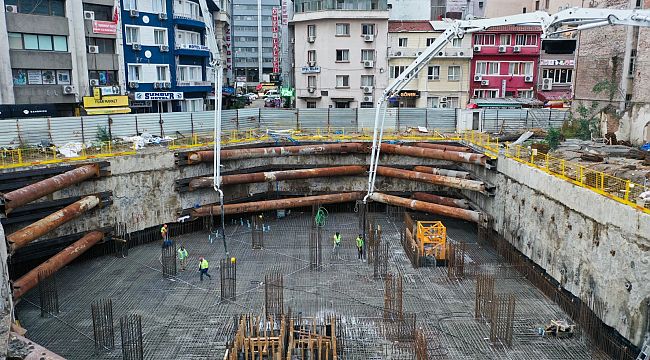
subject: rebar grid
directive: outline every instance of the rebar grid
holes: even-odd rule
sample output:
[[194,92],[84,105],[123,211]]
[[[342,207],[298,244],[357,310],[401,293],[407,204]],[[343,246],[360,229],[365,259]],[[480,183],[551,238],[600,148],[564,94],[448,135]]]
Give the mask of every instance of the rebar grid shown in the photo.
[[398,321],[403,319],[403,281],[401,275],[386,274],[384,282],[384,301],[383,316],[384,322],[391,322]]
[[59,314],[59,308],[58,293],[55,273],[45,270],[38,271],[40,309],[41,311],[41,317],[47,317]]
[[321,227],[316,224],[315,218],[317,210],[320,206],[316,205],[312,207],[312,221],[310,229],[309,240],[309,267],[311,271],[316,271],[321,269],[323,258],[322,254],[323,250],[323,232]]
[[122,347],[122,356],[123,360],[142,360],[144,356],[143,344],[142,321],[141,316],[136,314],[131,315],[126,315],[120,318],[120,323]]
[[415,333],[415,341],[413,342],[414,356],[415,360],[429,360],[427,345],[427,340],[422,329],[417,329]]
[[486,274],[482,274],[477,277],[476,283],[475,304],[475,319],[480,320],[489,321],[491,318],[491,308],[495,294],[495,281],[494,276]]
[[447,275],[449,279],[456,280],[464,278],[465,274],[465,256],[466,246],[465,242],[457,243],[452,242],[448,237],[446,253]]
[[268,317],[272,316],[276,318],[282,317],[280,316],[284,314],[283,277],[281,273],[276,271],[266,275],[265,278],[265,302],[266,316]]
[[236,300],[237,296],[236,292],[237,262],[234,257],[229,259],[220,259],[220,278],[221,300]]
[[510,347],[512,346],[513,325],[515,306],[515,297],[511,294],[506,295],[498,295],[493,298],[493,303],[491,307],[490,322],[490,341],[494,344],[501,344]]
[[171,244],[167,246],[163,245],[161,252],[162,273],[164,277],[173,277],[177,275],[177,269],[176,256],[177,252],[176,247],[176,242],[171,240]]
[[259,249],[263,248],[264,244],[264,230],[263,226],[264,226],[263,216],[261,215],[255,215],[251,216],[252,232],[251,230],[252,240],[252,249]]
[[114,349],[114,329],[112,299],[101,299],[91,304],[91,311],[93,323],[93,332],[96,352]]

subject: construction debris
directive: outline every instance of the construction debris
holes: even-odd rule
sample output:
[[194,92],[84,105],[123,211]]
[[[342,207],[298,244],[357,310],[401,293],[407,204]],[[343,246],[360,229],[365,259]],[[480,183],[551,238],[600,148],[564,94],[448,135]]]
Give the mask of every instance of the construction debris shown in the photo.
[[575,325],[570,323],[566,320],[552,320],[542,328],[539,329],[540,335],[549,335],[554,336],[560,338],[568,338],[573,336],[575,329]]

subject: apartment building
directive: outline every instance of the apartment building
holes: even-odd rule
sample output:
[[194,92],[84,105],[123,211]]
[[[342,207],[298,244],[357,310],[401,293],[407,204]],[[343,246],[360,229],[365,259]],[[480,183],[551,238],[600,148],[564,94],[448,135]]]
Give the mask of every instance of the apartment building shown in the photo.
[[389,16],[391,20],[429,20],[438,21],[443,18],[464,19],[468,16],[483,17],[487,0],[388,0]]
[[[122,0],[122,6],[124,58],[126,73],[126,82],[134,103],[133,107],[139,107],[138,111],[153,112],[201,111],[205,109],[205,103],[212,90],[208,69],[210,54],[206,41],[205,24],[198,2],[190,0]],[[219,10],[215,3],[208,1],[209,10],[213,12]]]
[[576,39],[571,39],[558,38],[556,39],[543,39],[542,44],[539,63],[538,88],[538,98],[543,101],[549,106],[558,107],[568,106],[568,102],[573,98],[573,84],[575,65]]
[[[231,18],[232,12],[232,0],[219,0],[218,10],[213,12],[215,35],[220,52],[221,58],[224,63],[224,68],[223,81],[224,85],[228,85],[234,82],[233,71],[233,43]],[[213,69],[208,69],[208,74],[212,82],[214,81],[212,73]]]
[[474,98],[494,98],[515,97],[527,99],[535,99],[537,94],[536,87],[538,76],[538,67],[541,44],[541,28],[533,26],[500,26],[472,35],[473,55],[471,64],[470,95]]
[[377,97],[386,87],[388,66],[387,57],[388,13],[386,0],[326,0],[324,1],[298,1],[294,3],[294,14],[292,23],[294,30],[295,84],[298,108],[342,108],[373,107]]
[[[470,65],[472,50],[471,38],[467,36],[462,39],[458,38],[453,39],[443,50],[439,52],[419,74],[411,80],[399,94],[389,102],[389,106],[398,107],[463,108],[468,100]],[[399,76],[445,29],[445,23],[441,22],[419,21],[389,21],[388,28],[389,83]]]
[[555,13],[562,10],[573,7],[593,7],[592,5],[593,1],[579,0],[520,0],[516,1],[510,0],[486,0],[484,16],[486,17],[499,17],[537,11],[545,11],[551,13]]

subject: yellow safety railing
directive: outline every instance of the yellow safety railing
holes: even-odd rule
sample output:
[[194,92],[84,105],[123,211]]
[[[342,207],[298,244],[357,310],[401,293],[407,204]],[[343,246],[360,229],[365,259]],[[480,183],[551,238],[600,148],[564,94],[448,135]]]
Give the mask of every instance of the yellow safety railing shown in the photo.
[[640,198],[640,194],[646,191],[650,191],[650,186],[646,186],[599,171],[592,169],[580,164],[546,154],[538,153],[533,149],[519,145],[504,146],[500,147],[498,140],[484,133],[463,133],[463,140],[483,150],[488,156],[495,157],[500,153],[507,157],[536,168],[549,174],[570,182],[578,186],[589,189],[602,195],[635,208],[646,213],[650,213],[650,203],[637,202]]
[[81,147],[74,156],[67,157],[62,154],[57,146],[43,147],[38,147],[11,149],[0,149],[0,169],[12,168],[37,165],[42,165],[69,162],[98,158],[128,155],[132,155],[136,153],[135,144],[127,143],[115,143],[108,141],[90,145],[81,145]]

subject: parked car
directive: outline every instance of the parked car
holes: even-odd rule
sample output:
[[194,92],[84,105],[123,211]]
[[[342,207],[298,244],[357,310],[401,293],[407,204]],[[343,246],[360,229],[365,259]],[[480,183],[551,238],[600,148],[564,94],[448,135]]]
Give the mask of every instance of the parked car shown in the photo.
[[259,98],[258,94],[254,93],[245,93],[247,94],[243,94],[251,99],[251,100],[255,100]]
[[238,94],[236,97],[239,99],[237,100],[243,101],[246,105],[250,105],[252,102],[251,98],[247,96],[242,94]]
[[271,96],[279,97],[279,92],[276,90],[267,90],[264,94],[263,98],[267,98]]
[[276,95],[277,96],[270,96],[265,99],[265,102],[264,107],[275,107],[277,108],[282,107],[282,101],[280,97]]

